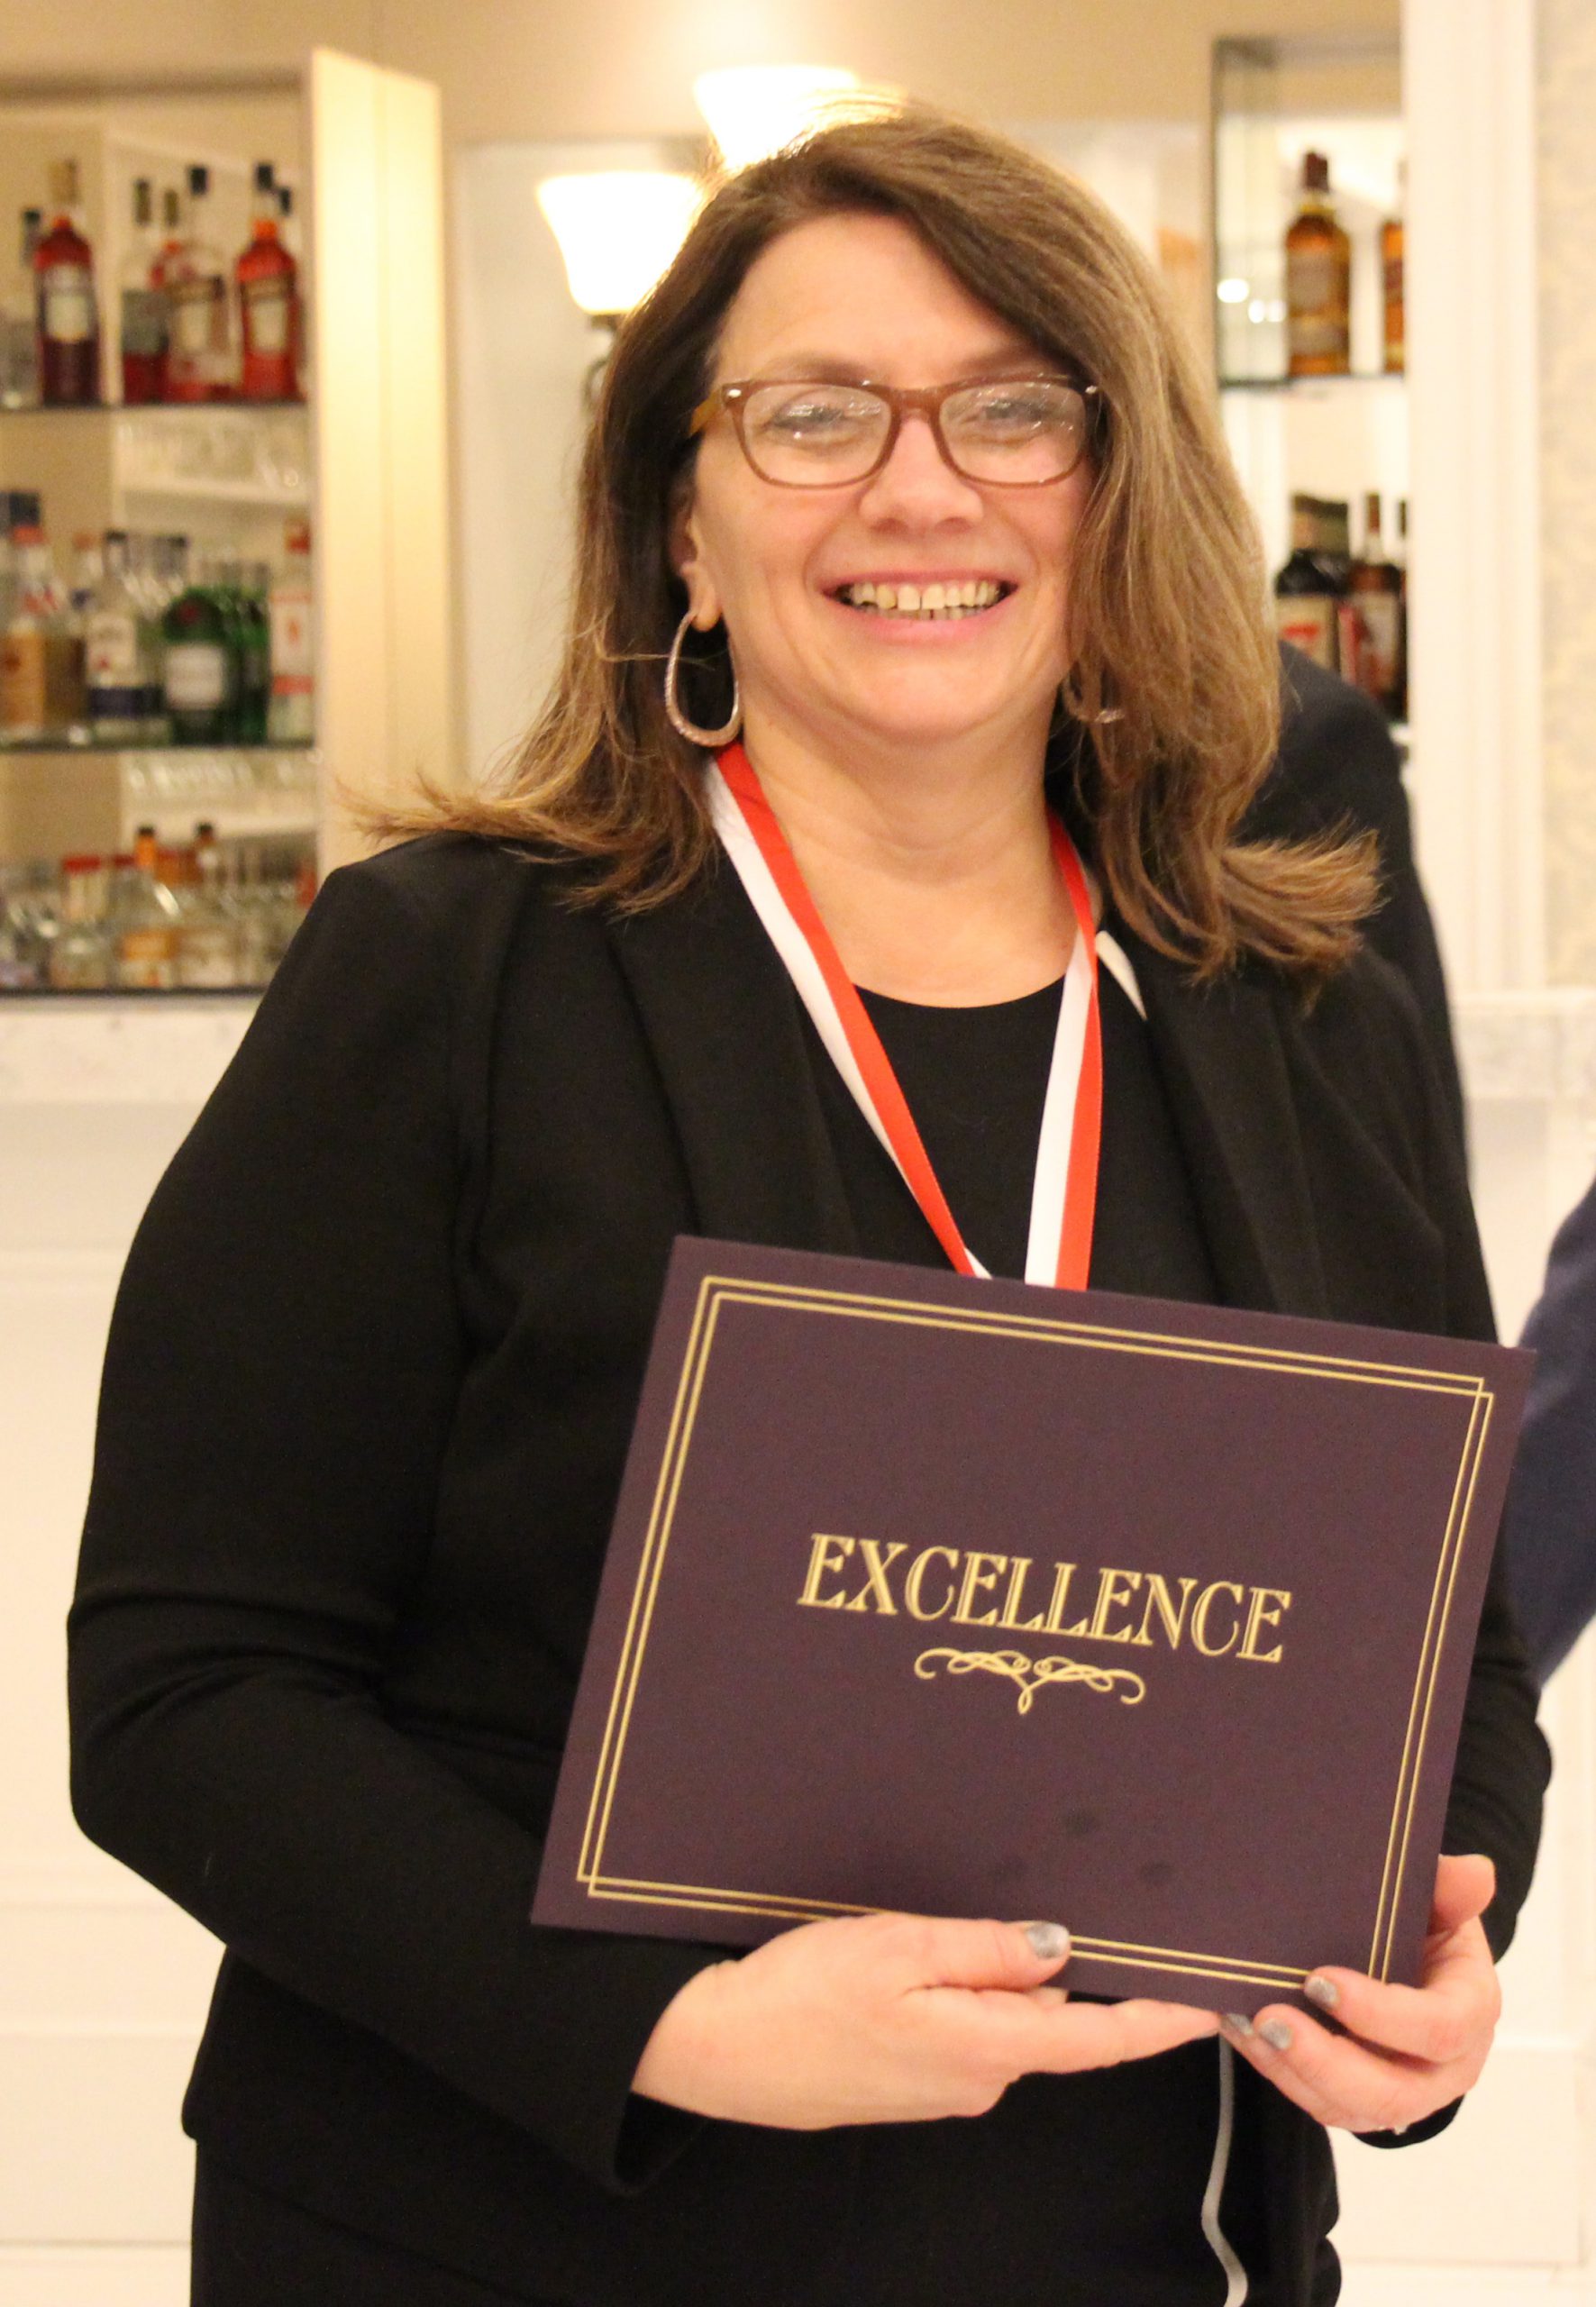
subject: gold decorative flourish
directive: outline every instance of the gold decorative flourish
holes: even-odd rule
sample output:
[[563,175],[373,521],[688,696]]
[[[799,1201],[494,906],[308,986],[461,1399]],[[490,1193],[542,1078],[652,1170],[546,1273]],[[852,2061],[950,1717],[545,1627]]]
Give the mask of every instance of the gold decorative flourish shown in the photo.
[[928,1650],[917,1658],[915,1670],[918,1679],[932,1679],[940,1662],[953,1676],[980,1670],[1005,1676],[1018,1684],[1017,1711],[1023,1715],[1030,1710],[1037,1690],[1053,1682],[1082,1682],[1094,1691],[1107,1695],[1119,1683],[1135,1686],[1119,1691],[1121,1704],[1139,1704],[1146,1689],[1142,1677],[1131,1671],[1101,1668],[1058,1655],[1035,1659],[1017,1650],[1000,1652],[962,1651],[949,1647]]

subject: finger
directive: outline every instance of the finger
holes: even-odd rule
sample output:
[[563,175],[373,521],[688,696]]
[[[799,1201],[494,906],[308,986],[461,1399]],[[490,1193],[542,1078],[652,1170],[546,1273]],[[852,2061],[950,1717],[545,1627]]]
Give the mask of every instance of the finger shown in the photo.
[[1073,2002],[1053,2011],[1038,2007],[1033,1997],[993,1997],[981,2000],[977,2023],[990,2033],[993,2050],[1014,2073],[1068,2073],[1117,2065],[1157,2055],[1218,2032],[1217,2013],[1142,1998],[1109,2005]]
[[1495,1894],[1496,1873],[1493,1862],[1482,1855],[1444,1856],[1439,1859],[1430,1920],[1431,1933],[1445,1933],[1482,1914]]
[[1236,2051],[1286,2096],[1323,2125],[1362,2130],[1396,2129],[1416,2120],[1458,2096],[1466,2084],[1449,2080],[1450,2071],[1373,2051],[1345,2038],[1335,2037],[1295,2009],[1274,2008],[1260,2012],[1244,2036],[1227,2020],[1223,2031]]
[[1418,1988],[1380,1983],[1348,1969],[1328,1968],[1310,1974],[1304,1992],[1352,2035],[1371,2045],[1433,2065],[1464,2058],[1487,2048],[1500,2012],[1501,1989],[1478,1920],[1464,1925],[1442,1943],[1427,1963],[1423,1985]]
[[1054,1975],[1069,1958],[1070,1933],[1061,1925],[1046,1921],[1017,1924],[995,1921],[902,1917],[889,1919],[897,1928],[889,1938],[889,1953],[905,1990],[938,1987],[995,1988],[1025,1993]]

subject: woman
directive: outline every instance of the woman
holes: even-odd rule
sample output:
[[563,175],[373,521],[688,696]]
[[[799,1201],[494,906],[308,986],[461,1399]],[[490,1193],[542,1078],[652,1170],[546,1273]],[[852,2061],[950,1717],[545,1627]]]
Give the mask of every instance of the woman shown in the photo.
[[1336,2295],[1327,2122],[1395,2132],[1436,2123],[1479,2072],[1496,2009],[1491,1960],[1528,1887],[1544,1762],[1515,1641],[1494,1593],[1479,1645],[1450,1823],[1446,1861],[1422,1990],[1327,1974],[1316,1989],[1341,2027],[1277,2011],[1250,2033],[1172,2006],[1067,2002],[1062,1924],[873,1919],[804,1928],[731,1965],[711,1948],[533,1930],[525,1917],[664,1260],[678,1231],[935,1263],[939,1240],[861,1115],[715,833],[762,808],[895,1069],[961,1235],[990,1269],[1025,1270],[1038,1125],[1078,926],[1047,812],[1062,810],[1102,892],[1103,1123],[1089,1271],[1095,1284],[1480,1335],[1490,1318],[1463,1182],[1410,1008],[1349,934],[1370,895],[1360,855],[1236,849],[1228,836],[1272,751],[1276,676],[1252,532],[1209,412],[1139,257],[1095,202],[1001,142],[918,112],[831,129],[722,189],[615,351],[586,464],[577,595],[563,678],[506,793],[445,812],[454,828],[333,876],[138,1236],[114,1321],[73,1641],[77,1802],[87,1829],[197,1914],[229,1947],[185,2114],[198,2144],[197,2301],[643,2303],[1322,2301]]

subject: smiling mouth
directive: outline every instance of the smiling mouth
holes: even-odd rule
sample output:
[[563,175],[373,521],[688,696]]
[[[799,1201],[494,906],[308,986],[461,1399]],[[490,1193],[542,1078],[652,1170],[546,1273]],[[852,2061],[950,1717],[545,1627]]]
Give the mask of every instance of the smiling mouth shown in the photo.
[[948,621],[980,615],[992,608],[1017,588],[1002,580],[970,579],[921,585],[864,580],[840,587],[830,596],[841,605],[860,612],[922,621],[935,620]]

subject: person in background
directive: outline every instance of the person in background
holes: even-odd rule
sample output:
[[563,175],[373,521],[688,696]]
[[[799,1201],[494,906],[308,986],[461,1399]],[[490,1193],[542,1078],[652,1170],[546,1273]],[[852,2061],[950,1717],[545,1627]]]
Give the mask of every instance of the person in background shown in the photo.
[[1243,822],[1246,838],[1300,840],[1336,833],[1371,833],[1377,842],[1380,902],[1361,926],[1368,945],[1401,972],[1415,998],[1436,1072],[1463,1144],[1464,1134],[1464,1099],[1439,950],[1428,906],[1418,875],[1400,756],[1384,716],[1371,698],[1293,646],[1281,643],[1282,717],[1276,760]]
[[1543,1686],[1596,1614],[1596,1185],[1595,1181],[1559,1227],[1551,1248],[1542,1294],[1528,1318],[1520,1343],[1538,1354],[1504,1519],[1503,1544],[1511,1593],[1533,1671]]

